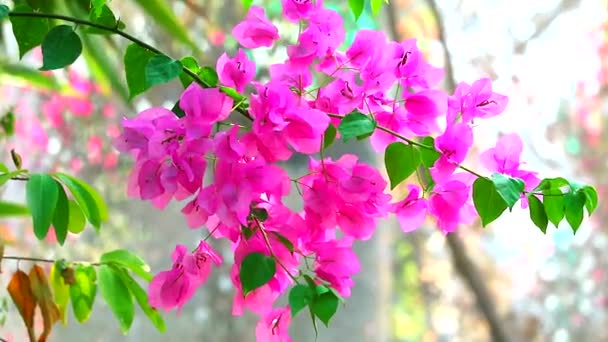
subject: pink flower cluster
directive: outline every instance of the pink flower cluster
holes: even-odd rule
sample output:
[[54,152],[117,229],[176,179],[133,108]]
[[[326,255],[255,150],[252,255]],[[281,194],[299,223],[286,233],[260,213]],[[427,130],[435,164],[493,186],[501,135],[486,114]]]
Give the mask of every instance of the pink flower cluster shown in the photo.
[[[354,275],[361,268],[352,249],[353,241],[371,238],[379,219],[395,213],[405,233],[417,229],[430,215],[444,233],[454,232],[459,224],[472,222],[477,216],[470,196],[474,175],[456,171],[473,144],[473,120],[501,114],[507,103],[506,97],[493,92],[489,79],[459,85],[452,97],[437,88],[444,72],[427,63],[415,40],[389,41],[382,32],[363,30],[358,32],[351,46],[345,51],[337,51],[345,37],[341,15],[324,7],[321,1],[283,0],[283,15],[288,21],[305,23],[296,43],[287,47],[287,61],[270,66],[270,81],[264,84],[254,81],[256,66],[241,49],[232,57],[222,54],[216,66],[221,84],[241,92],[252,90],[247,114],[251,120],[249,128],[230,121],[236,103],[217,88],[204,89],[194,83],[185,90],[179,102],[186,116],[181,119],[165,108],[151,108],[130,119],[123,119],[124,132],[116,141],[117,148],[134,156],[136,163],[130,178],[128,194],[152,202],[161,209],[171,200],[189,200],[182,210],[191,229],[206,226],[213,238],[230,240],[234,254],[231,277],[235,290],[233,313],[238,316],[248,309],[262,316],[255,331],[258,341],[289,341],[288,328],[291,317],[288,307],[275,307],[276,300],[290,288],[301,274],[304,259],[314,260],[306,265],[316,282],[330,287],[344,297],[350,296]],[[376,168],[361,162],[353,155],[345,155],[336,160],[313,156],[321,151],[324,133],[330,125],[338,126],[343,118],[354,110],[372,116],[377,124],[397,134],[377,129],[371,136],[371,145],[379,152],[402,137],[411,139],[435,134],[435,147],[441,156],[429,170],[435,185],[431,190],[411,184],[405,199],[391,203],[392,196],[387,193],[387,181]],[[157,275],[150,284],[150,304],[165,309],[181,308],[208,276],[213,264],[220,265],[223,260],[204,240],[192,254],[179,244],[173,255],[174,267]],[[233,35],[242,46],[250,49],[272,46],[279,37],[278,29],[269,21],[261,7],[252,6],[246,18],[234,28]],[[482,159],[489,170],[523,178],[531,186],[536,186],[534,174],[519,170],[521,148],[510,149],[511,144],[518,144],[519,138],[514,135],[503,138],[497,147],[485,153]],[[252,253],[261,253],[276,260],[276,272],[269,282],[244,296],[239,276],[244,258]],[[291,159],[294,153],[310,155],[308,173],[293,180],[277,163]],[[303,210],[295,212],[283,203],[294,184],[302,196]]]

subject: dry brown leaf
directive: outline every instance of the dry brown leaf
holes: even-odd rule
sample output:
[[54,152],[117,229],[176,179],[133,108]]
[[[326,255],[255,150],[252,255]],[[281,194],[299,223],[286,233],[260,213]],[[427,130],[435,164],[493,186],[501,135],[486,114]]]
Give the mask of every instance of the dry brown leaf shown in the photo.
[[15,305],[18,309],[23,319],[27,329],[30,341],[35,342],[35,334],[33,326],[34,322],[34,315],[36,304],[36,299],[33,294],[31,289],[29,277],[25,272],[18,270],[13,275],[7,287],[7,289]]
[[31,270],[29,276],[31,288],[34,296],[40,308],[43,319],[43,331],[38,340],[40,342],[45,342],[48,336],[52,332],[52,327],[56,322],[60,320],[60,313],[58,308],[53,299],[52,293],[46,276],[43,268],[37,265],[34,265]]

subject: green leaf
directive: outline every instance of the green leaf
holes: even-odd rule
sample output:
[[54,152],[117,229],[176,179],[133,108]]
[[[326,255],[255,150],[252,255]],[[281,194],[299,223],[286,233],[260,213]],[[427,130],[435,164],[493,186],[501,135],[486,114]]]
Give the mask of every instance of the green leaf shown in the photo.
[[251,211],[251,215],[255,218],[262,222],[265,222],[268,218],[268,212],[266,209],[262,208],[252,208]]
[[[118,24],[116,18],[114,14],[109,7],[104,4],[102,4],[99,8],[95,8],[93,12],[92,10],[89,15],[89,20],[94,23],[111,28],[115,28]],[[107,35],[114,33],[110,31],[93,27],[88,27],[86,32],[90,34],[102,34]]]
[[101,265],[99,268],[99,285],[101,293],[114,315],[118,319],[122,333],[128,332],[133,321],[134,315],[134,310],[133,299],[128,287],[123,281],[118,271],[114,267],[106,265]]
[[58,178],[70,191],[87,219],[97,230],[99,230],[102,222],[107,221],[109,216],[107,207],[100,195],[88,184],[72,176],[62,173],[55,173],[54,176]]
[[586,200],[585,192],[580,191],[569,192],[564,196],[565,206],[565,217],[567,221],[570,225],[575,234],[582,222],[584,214],[584,208]]
[[172,8],[166,0],[135,0],[147,15],[154,19],[152,22],[156,26],[161,27],[168,32],[173,40],[178,40],[187,45],[196,51],[200,51],[189,35],[189,30],[183,25],[184,21],[179,18],[175,13]]
[[420,148],[421,159],[423,164],[428,168],[433,167],[436,161],[440,157],[440,153],[434,149],[435,144],[434,143],[434,138],[429,136],[422,138],[422,144],[433,148],[432,150],[425,148]]
[[543,190],[543,202],[548,219],[556,228],[564,217],[565,213],[565,206],[564,197],[561,190],[554,188],[551,188]]
[[594,187],[589,186],[585,186],[580,190],[582,190],[586,198],[585,205],[589,215],[590,215],[594,212],[598,205],[598,196],[596,191]]
[[293,254],[295,249],[295,248],[292,242],[287,238],[283,235],[275,231],[270,231],[279,241],[282,244],[289,250],[289,252]]
[[300,311],[312,302],[315,295],[313,291],[309,286],[305,285],[296,285],[290,290],[288,298],[290,309],[291,307],[291,317],[293,318]]
[[525,184],[523,180],[516,178],[512,178],[499,173],[494,173],[491,178],[497,190],[500,195],[505,201],[510,209],[512,209],[516,202],[520,199],[520,195],[524,192]]
[[556,177],[558,178],[547,178],[542,180],[539,184],[534,190],[536,191],[550,189],[560,189],[567,186],[569,187],[571,185],[569,181],[561,177]]
[[268,283],[274,276],[276,272],[276,265],[275,260],[271,257],[261,253],[254,252],[247,255],[242,261],[239,276],[241,281],[243,294],[245,296],[252,291]]
[[324,134],[323,139],[323,149],[327,149],[335,140],[337,133],[336,127],[332,124],[329,124]]
[[106,3],[107,0],[91,0],[91,4],[92,8],[91,15],[93,15],[97,17],[101,16],[104,10],[104,8],[107,8]]
[[339,299],[333,291],[328,291],[316,296],[310,306],[313,312],[327,327],[330,320],[336,312],[339,304]]
[[384,159],[387,172],[391,185],[391,191],[399,184],[416,171],[421,162],[420,152],[415,147],[399,142],[394,142],[387,146]]
[[69,210],[68,227],[68,231],[74,234],[78,234],[82,232],[86,225],[86,219],[83,212],[81,208],[76,201],[72,200],[68,201]]
[[548,220],[543,203],[535,196],[533,195],[528,197],[528,202],[530,217],[532,221],[542,232],[546,234],[548,224]]
[[182,118],[187,114],[182,110],[180,105],[180,101],[178,100],[175,104],[171,110],[178,118]]
[[4,136],[9,137],[13,135],[14,134],[15,122],[15,117],[13,112],[11,111],[10,111],[0,118],[0,126],[4,132]]
[[7,181],[14,177],[18,176],[25,172],[26,171],[21,170],[18,170],[10,172],[1,174],[0,175],[0,186],[4,185]]
[[83,323],[88,320],[94,303],[97,290],[96,277],[95,269],[91,266],[79,265],[74,269],[74,278],[75,282],[70,287],[70,297],[74,314],[79,323]]
[[60,245],[63,245],[65,241],[67,235],[70,215],[69,212],[69,204],[67,196],[63,187],[59,184],[57,184],[58,188],[58,193],[57,202],[54,214],[52,223],[54,228],[56,238]]
[[21,64],[11,64],[0,60],[0,82],[9,84],[16,86],[24,86],[47,90],[51,90],[56,92],[60,92],[61,88],[54,76],[44,75],[38,70]]
[[208,66],[203,66],[205,67],[200,68],[197,74],[208,86],[212,87],[216,87],[218,83],[219,79],[216,70]]
[[39,240],[45,239],[51,223],[53,219],[58,198],[59,184],[50,176],[46,174],[31,174],[26,186],[26,198],[28,207],[32,215],[35,235]]
[[106,253],[101,256],[100,261],[103,263],[114,263],[121,266],[125,267],[129,269],[147,281],[151,280],[153,276],[149,273],[150,269],[149,265],[142,259],[138,256],[131,252],[127,250],[121,249],[116,250],[112,251]]
[[499,217],[504,212],[508,205],[499,193],[494,183],[490,180],[486,178],[478,178],[473,185],[473,201],[476,209],[482,221],[482,226],[484,227]]
[[[10,20],[13,28],[13,33],[19,46],[19,54],[20,60],[28,52],[41,44],[50,28],[48,19],[44,18],[34,18],[10,16]],[[32,8],[24,4],[17,6],[12,11],[26,13],[33,12]]]
[[63,325],[67,324],[67,317],[66,312],[69,301],[70,291],[69,286],[65,282],[61,274],[63,270],[65,262],[61,261],[56,261],[51,267],[49,278],[53,292],[55,302],[59,310],[60,315]]
[[119,274],[123,281],[129,289],[131,293],[135,298],[140,307],[144,313],[148,318],[152,324],[156,327],[159,332],[164,332],[166,329],[165,323],[162,317],[157,310],[151,307],[148,302],[148,296],[146,292],[126,271],[122,270]]
[[242,3],[245,11],[248,11],[253,2],[253,0],[242,0]]
[[[183,67],[188,69],[196,74],[199,70],[200,68],[197,61],[194,57],[190,56],[186,56],[188,57],[185,57],[180,60]],[[187,88],[193,81],[192,77],[190,76],[185,72],[184,73],[183,68],[179,76],[181,82],[184,88]]]
[[376,16],[379,14],[382,7],[382,4],[383,0],[371,0],[371,7],[373,15]]
[[[20,216],[26,216],[30,214],[30,212],[27,207],[21,204],[8,202],[0,201],[0,218]],[[0,258],[1,260],[1,255]]]
[[146,64],[145,69],[145,75],[146,85],[148,88],[158,84],[166,83],[179,76],[182,69],[181,63],[179,61],[171,59],[170,57],[163,55],[157,55],[150,58]]
[[8,17],[8,15],[10,11],[9,7],[5,5],[0,5],[0,20],[4,19],[4,18]]
[[129,98],[132,99],[136,96],[146,91],[150,87],[146,81],[146,67],[149,60],[157,54],[144,48],[134,43],[128,46],[124,56],[124,60],[126,79],[129,92]]
[[348,0],[349,6],[352,12],[355,17],[356,22],[362,13],[364,8],[364,0]]
[[369,117],[359,112],[355,111],[347,115],[341,120],[338,130],[342,134],[342,139],[346,142],[351,138],[366,135],[373,132],[376,127],[376,122],[371,120]]
[[221,86],[220,89],[220,91],[224,93],[230,97],[236,102],[234,103],[238,103],[244,100],[245,98],[242,94],[238,93],[238,91],[236,89],[228,87]]
[[39,69],[43,71],[59,69],[72,64],[80,55],[82,51],[82,43],[79,37],[75,32],[73,27],[68,25],[60,25],[51,29],[45,37],[42,43],[43,66]]

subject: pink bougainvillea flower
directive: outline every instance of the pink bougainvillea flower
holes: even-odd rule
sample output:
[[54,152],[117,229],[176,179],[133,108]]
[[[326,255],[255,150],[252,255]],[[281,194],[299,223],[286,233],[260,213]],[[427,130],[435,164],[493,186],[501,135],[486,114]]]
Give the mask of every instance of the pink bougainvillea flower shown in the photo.
[[256,342],[290,342],[292,341],[289,335],[289,327],[291,320],[290,307],[283,307],[285,308],[274,309],[261,317],[256,326]]
[[456,231],[457,227],[461,220],[461,210],[465,205],[470,196],[470,191],[471,187],[464,182],[457,180],[449,180],[446,182],[435,186],[433,193],[430,197],[428,207],[430,212],[437,220],[438,227],[446,234]]
[[308,19],[322,6],[323,2],[320,0],[282,0],[283,16],[288,20],[292,22],[297,22],[302,19]]
[[464,124],[472,121],[476,118],[488,118],[499,114],[503,112],[508,102],[508,97],[494,92],[492,90],[491,80],[487,78],[483,78],[476,81],[471,85],[463,82],[458,85],[449,101],[449,112],[447,119],[449,124],[455,120],[460,113]]
[[234,58],[231,58],[225,53],[221,55],[217,62],[216,69],[221,83],[226,86],[235,88],[238,92],[242,92],[255,76],[256,70],[256,66],[254,62],[248,59],[246,53],[240,48]]
[[203,89],[197,83],[192,83],[182,94],[180,98],[180,107],[186,114],[185,120],[187,121],[187,138],[191,139],[195,139],[208,136],[211,132],[213,126],[216,122],[225,120],[229,115],[233,104],[233,100],[225,94],[219,91],[219,88],[209,88]]
[[448,178],[455,170],[459,164],[463,162],[473,142],[473,135],[471,127],[463,123],[459,123],[448,126],[445,133],[435,139],[435,147],[441,154],[440,158],[435,162],[434,166],[430,169],[433,179],[437,182],[442,182]]
[[396,214],[402,230],[406,233],[413,231],[422,225],[427,215],[427,203],[426,199],[420,197],[420,187],[415,185],[411,184],[408,187],[409,192],[407,197],[402,201],[392,204],[390,211]]
[[354,283],[352,276],[360,271],[360,264],[352,248],[353,239],[345,238],[340,240],[332,240],[325,242],[315,243],[309,246],[309,249],[316,254],[314,265],[314,270],[318,277],[330,283],[332,287],[342,296],[349,297]]
[[232,33],[236,40],[243,46],[250,49],[257,48],[262,46],[269,47],[279,38],[278,29],[266,18],[265,11],[261,6],[251,6],[245,19],[233,28]]

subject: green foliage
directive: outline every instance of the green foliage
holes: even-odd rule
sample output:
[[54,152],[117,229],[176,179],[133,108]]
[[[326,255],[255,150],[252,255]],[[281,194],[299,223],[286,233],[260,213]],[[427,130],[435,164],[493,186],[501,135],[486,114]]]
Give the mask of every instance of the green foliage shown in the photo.
[[61,92],[61,87],[57,82],[56,78],[52,76],[46,76],[42,74],[37,70],[33,68],[19,64],[12,64],[0,60],[0,81],[3,83],[18,85],[26,85],[29,87],[38,88],[44,90],[49,90],[57,92]]
[[332,124],[330,123],[327,128],[323,136],[323,149],[327,149],[335,140],[337,133],[336,127]]
[[2,201],[0,201],[0,218],[20,216],[26,216],[30,214],[28,208],[20,204]]
[[78,234],[83,231],[86,225],[86,219],[83,212],[81,208],[75,200],[69,200],[68,203],[68,231],[74,234]]
[[393,189],[408,177],[415,172],[421,162],[421,158],[419,150],[412,145],[396,142],[387,146],[384,159],[387,172],[391,185],[391,189]]
[[276,237],[278,241],[286,247],[289,251],[289,252],[293,254],[295,249],[295,248],[292,242],[287,238],[283,235],[279,233],[274,231],[270,231],[270,233]]
[[245,296],[252,291],[268,283],[274,276],[276,272],[276,264],[273,258],[264,254],[256,252],[246,255],[241,264],[239,275],[242,286],[243,295]]
[[107,0],[91,0],[91,4],[92,8],[91,14],[97,17],[101,16],[104,10],[104,8],[107,8],[106,4]]
[[[42,18],[34,20],[32,18],[11,16],[10,19],[13,29],[13,33],[17,42],[19,49],[19,54],[20,58],[35,47],[41,45],[46,35],[50,28],[48,19]],[[15,7],[13,12],[33,12],[32,8],[24,4]]]
[[0,127],[3,131],[4,132],[0,133],[0,137],[4,136],[5,137],[10,137],[14,134],[15,122],[15,117],[13,112],[12,111],[8,111],[7,113],[3,115],[0,119]]
[[112,251],[106,253],[101,256],[100,261],[104,263],[114,264],[129,269],[147,281],[149,281],[152,279],[152,275],[150,273],[150,268],[143,259],[138,256],[127,250],[121,249],[116,250]]
[[67,317],[66,313],[70,297],[70,290],[64,279],[61,275],[65,268],[65,265],[63,261],[56,261],[51,267],[49,278],[51,286],[54,296],[54,300],[59,310],[60,317],[64,325],[67,323]]
[[422,144],[426,146],[432,147],[433,149],[421,148],[420,151],[420,156],[423,164],[428,168],[432,167],[440,156],[440,153],[434,149],[434,139],[433,137],[427,136],[422,139]]
[[128,332],[133,321],[134,315],[134,310],[133,299],[127,286],[120,275],[119,270],[112,266],[106,265],[101,265],[99,269],[99,286],[103,297],[113,313],[119,322],[121,330],[124,333]]
[[560,189],[551,188],[543,190],[543,202],[548,219],[556,228],[565,216],[565,204],[563,195]]
[[44,71],[51,70],[60,69],[72,64],[80,55],[82,51],[82,43],[79,37],[75,32],[73,27],[68,25],[60,25],[51,29],[45,37],[42,43],[43,66],[39,69]]
[[369,134],[373,132],[376,127],[377,123],[371,119],[367,116],[359,112],[355,111],[345,116],[343,119],[342,119],[338,128],[343,140],[347,142],[350,138],[364,136]]
[[31,174],[26,186],[26,198],[27,204],[32,216],[35,236],[40,240],[44,239],[47,234],[53,218],[59,194],[59,184],[50,176],[46,174]]
[[70,285],[70,297],[74,314],[79,323],[83,323],[88,320],[94,303],[97,291],[97,278],[95,270],[92,266],[78,265],[74,271],[74,283]]
[[182,66],[180,62],[164,55],[156,55],[151,57],[146,64],[144,73],[146,88],[149,88],[156,85],[166,83],[179,76],[182,70]]
[[348,3],[351,10],[355,18],[355,22],[357,20],[363,12],[365,1],[363,0],[348,0]]
[[245,11],[248,11],[249,7],[252,5],[253,1],[254,0],[241,0],[242,3]]
[[149,89],[149,85],[146,81],[146,69],[148,61],[155,55],[155,53],[136,44],[130,44],[127,48],[124,56],[124,60],[126,79],[129,92],[129,98],[131,99]]
[[72,176],[62,173],[55,173],[54,176],[68,188],[87,219],[98,231],[101,226],[101,222],[107,221],[109,216],[107,207],[100,195],[91,186],[80,180]]
[[379,14],[382,7],[382,4],[383,0],[371,0],[370,3],[372,12],[374,16],[375,16]]
[[313,300],[315,293],[311,287],[307,285],[296,285],[290,290],[288,298],[290,309],[291,307],[291,316],[295,317],[297,313],[310,304]]
[[208,66],[204,66],[198,70],[197,75],[210,87],[216,87],[218,83],[219,79],[217,73],[214,68]]
[[491,178],[498,192],[510,209],[512,209],[515,204],[519,199],[524,190],[525,184],[523,180],[516,178],[512,178],[499,173],[494,173]]
[[5,5],[0,5],[0,20],[4,19],[4,18],[8,17],[8,15],[10,11],[9,7]]
[[[94,8],[94,10],[89,13],[89,20],[94,23],[107,27],[112,28],[117,28],[119,24],[114,14],[108,6],[102,4],[99,8]],[[92,34],[101,34],[105,35],[112,34],[111,31],[98,28],[94,27],[88,27],[86,32]]]
[[124,283],[128,288],[143,312],[148,318],[152,324],[156,327],[158,331],[163,332],[166,330],[165,322],[162,317],[157,310],[151,307],[148,302],[148,297],[146,292],[125,270],[120,270],[119,275]]
[[[183,57],[180,61],[183,67],[195,73],[199,73],[198,72],[200,68],[197,61],[194,57],[190,56]],[[182,70],[179,76],[181,82],[184,88],[187,88],[193,81],[192,77]]]
[[498,191],[493,181],[487,178],[478,178],[473,185],[473,201],[476,209],[482,221],[482,226],[485,227],[500,216],[508,206],[508,205]]
[[70,216],[69,209],[70,211],[69,202],[67,196],[63,187],[59,184],[57,184],[58,191],[58,195],[55,209],[52,222],[57,240],[61,246],[63,245],[67,235]]
[[572,191],[564,195],[565,209],[565,217],[567,221],[573,230],[575,234],[582,222],[584,214],[584,210],[586,198],[584,193],[580,191]]
[[545,234],[547,229],[548,224],[548,220],[543,203],[536,197],[536,196],[532,195],[528,197],[528,202],[530,217],[534,224]]
[[317,285],[316,294],[310,306],[312,313],[317,317],[328,327],[329,322],[337,310],[340,299],[334,291],[328,290],[325,286],[321,285]]

